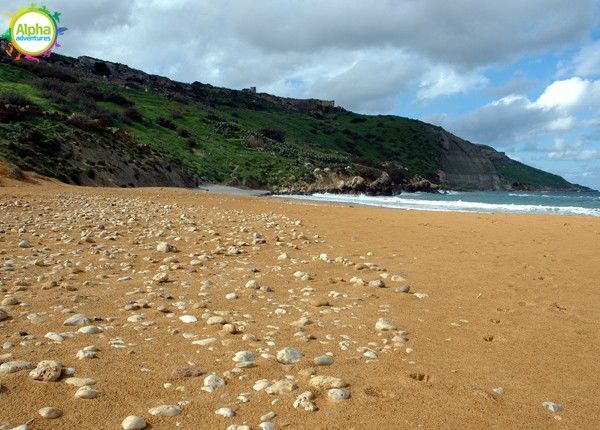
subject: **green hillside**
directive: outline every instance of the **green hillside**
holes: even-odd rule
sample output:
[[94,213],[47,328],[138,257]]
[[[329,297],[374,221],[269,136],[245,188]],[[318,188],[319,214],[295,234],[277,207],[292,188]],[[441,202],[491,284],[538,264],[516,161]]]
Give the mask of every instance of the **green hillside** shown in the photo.
[[[371,181],[387,173],[397,189],[413,178],[426,179],[435,184],[439,183],[438,173],[444,152],[440,144],[439,129],[418,121],[387,115],[370,116],[353,113],[340,108],[314,106],[310,104],[289,107],[275,97],[217,88],[200,83],[182,84],[152,76],[124,67],[127,72],[110,72],[106,63],[98,61],[86,69],[73,59],[58,56],[55,63],[12,62],[6,59],[0,64],[0,96],[4,119],[0,125],[0,156],[20,167],[69,182],[104,185],[145,185],[134,178],[143,174],[151,175],[153,163],[173,164],[204,181],[260,187],[282,187],[314,181],[313,169],[326,167],[348,177],[359,176]],[[498,174],[509,184],[564,188],[571,185],[563,179],[505,158],[494,162]],[[133,179],[120,181],[118,172],[125,165],[130,166]]]

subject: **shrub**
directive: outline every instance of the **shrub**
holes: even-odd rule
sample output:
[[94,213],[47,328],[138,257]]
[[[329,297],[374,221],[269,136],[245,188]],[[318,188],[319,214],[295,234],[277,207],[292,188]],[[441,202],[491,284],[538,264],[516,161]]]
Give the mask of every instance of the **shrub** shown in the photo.
[[196,139],[192,137],[189,137],[185,139],[186,145],[191,149],[196,147],[197,143]]
[[122,95],[116,92],[111,91],[107,93],[103,93],[103,95],[101,100],[111,102],[120,106],[125,107],[129,107],[135,105],[135,103]]
[[68,119],[70,123],[79,128],[86,131],[97,131],[102,129],[102,127],[99,122],[99,121],[88,118],[86,115],[79,113],[73,113]]
[[8,104],[22,107],[35,105],[29,98],[21,94],[14,92],[8,92],[4,93],[0,93],[0,105],[4,105]]
[[262,136],[252,135],[251,135],[247,137],[247,144],[254,148],[262,148],[264,145],[264,141]]
[[110,126],[117,120],[118,114],[114,112],[109,111],[105,109],[100,106],[96,106],[96,108],[88,112],[90,117],[99,121],[101,125],[106,126]]
[[77,91],[71,91],[68,96],[70,101],[82,110],[86,114],[95,109],[97,105],[94,99],[89,97],[85,94],[81,92]]
[[68,84],[56,78],[47,78],[39,81],[38,82],[39,87],[44,90],[53,94],[58,94],[65,95],[71,90],[71,85]]
[[192,135],[191,134],[186,128],[182,127],[178,127],[177,130],[178,135],[184,138],[188,138]]
[[266,128],[264,128],[260,130],[260,134],[261,134],[265,137],[279,142],[282,143],[285,141],[285,134],[281,130]]
[[20,143],[25,145],[40,153],[57,155],[61,148],[61,141],[48,136],[34,126],[30,126],[19,135],[18,140]]
[[37,63],[29,61],[20,61],[13,64],[25,69],[41,78],[55,78],[64,82],[76,82],[78,81],[77,77],[64,67],[56,64],[50,64],[46,62],[41,62]]
[[367,121],[367,119],[363,117],[353,117],[350,122],[354,124],[359,123],[363,123]]
[[135,122],[139,122],[143,121],[143,116],[135,106],[129,106],[123,113],[123,122],[128,123]]
[[134,102],[128,99],[121,94],[114,91],[107,91],[100,89],[93,84],[89,83],[84,85],[71,85],[71,90],[77,92],[86,96],[96,101],[104,101],[113,103],[123,107],[127,107],[131,106],[135,104]]
[[181,104],[185,104],[185,105],[189,104],[189,102],[188,98],[178,94],[174,94],[170,96],[169,99]]
[[176,128],[176,124],[171,120],[162,116],[157,118],[156,123],[161,126],[168,129],[175,130]]
[[323,130],[323,133],[327,135],[332,135],[336,132],[335,128],[334,128],[330,126],[326,126]]
[[239,134],[240,128],[236,123],[218,122],[215,127],[215,132],[216,132],[228,138],[235,137]]
[[18,167],[11,164],[1,159],[0,160],[0,176],[7,177],[7,178],[20,180],[25,179],[25,175],[23,171]]
[[172,107],[170,110],[170,115],[172,119],[182,119],[185,115],[185,110],[182,109],[178,107]]
[[66,99],[62,94],[58,93],[52,92],[46,95],[47,99],[52,102],[59,105],[68,103]]
[[99,61],[99,62],[94,63],[93,72],[94,74],[102,76],[110,76],[111,74],[110,70],[105,62],[103,62]]
[[211,112],[206,116],[206,120],[210,121],[219,122],[225,122],[227,121],[223,118]]

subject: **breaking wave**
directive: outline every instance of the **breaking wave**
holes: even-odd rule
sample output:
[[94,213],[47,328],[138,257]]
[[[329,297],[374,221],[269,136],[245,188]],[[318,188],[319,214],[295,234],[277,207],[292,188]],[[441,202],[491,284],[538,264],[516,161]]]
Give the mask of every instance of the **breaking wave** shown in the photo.
[[[319,193],[308,196],[298,195],[279,196],[293,199],[343,203],[410,210],[468,212],[493,213],[551,214],[556,215],[573,215],[600,216],[600,207],[587,207],[572,205],[564,205],[524,204],[521,198],[526,197],[532,200],[536,200],[540,198],[547,198],[542,195],[511,193],[474,193],[470,196],[482,195],[482,201],[469,201],[463,198],[467,193],[456,193],[449,196],[432,194],[428,196],[424,194],[404,194],[396,196],[377,196]],[[568,198],[568,196],[548,196],[555,198]],[[581,196],[574,195],[569,198],[575,200]],[[519,201],[518,203],[505,200],[515,200],[515,196]],[[495,198],[496,202],[489,202]],[[469,200],[474,200],[473,196]],[[594,200],[598,198],[594,196]]]

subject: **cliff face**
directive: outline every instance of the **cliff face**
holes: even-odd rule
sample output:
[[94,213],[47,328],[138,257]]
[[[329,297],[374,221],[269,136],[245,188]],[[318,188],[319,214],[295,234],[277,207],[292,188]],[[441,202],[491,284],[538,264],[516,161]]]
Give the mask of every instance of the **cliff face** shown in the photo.
[[439,176],[440,183],[444,188],[467,190],[498,190],[504,188],[504,184],[494,165],[485,152],[479,146],[468,143],[449,134],[440,132],[440,140],[441,152]]
[[561,177],[526,165],[510,158],[505,153],[497,151],[489,146],[473,144],[449,133],[438,127],[432,127],[430,131],[437,137],[440,147],[440,168],[438,172],[439,184],[442,188],[469,191],[483,190],[487,191],[510,190],[555,190],[584,191],[590,189],[570,183]]

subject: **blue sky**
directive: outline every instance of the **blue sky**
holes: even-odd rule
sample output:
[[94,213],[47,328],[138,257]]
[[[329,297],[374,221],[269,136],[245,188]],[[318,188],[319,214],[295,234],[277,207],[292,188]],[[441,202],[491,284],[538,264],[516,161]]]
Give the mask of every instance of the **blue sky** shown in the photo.
[[[490,145],[530,165],[562,175],[571,181],[600,189],[600,0],[505,0],[498,2],[475,0],[262,0],[258,2],[251,0],[90,0],[82,1],[58,0],[45,2],[48,8],[62,12],[62,24],[70,28],[62,39],[61,53],[74,56],[87,55],[119,62],[181,81],[197,81],[234,88],[257,86],[259,91],[286,96],[334,99],[338,105],[361,113],[402,115],[431,122],[473,142]],[[14,10],[28,2],[5,0],[3,13]]]

